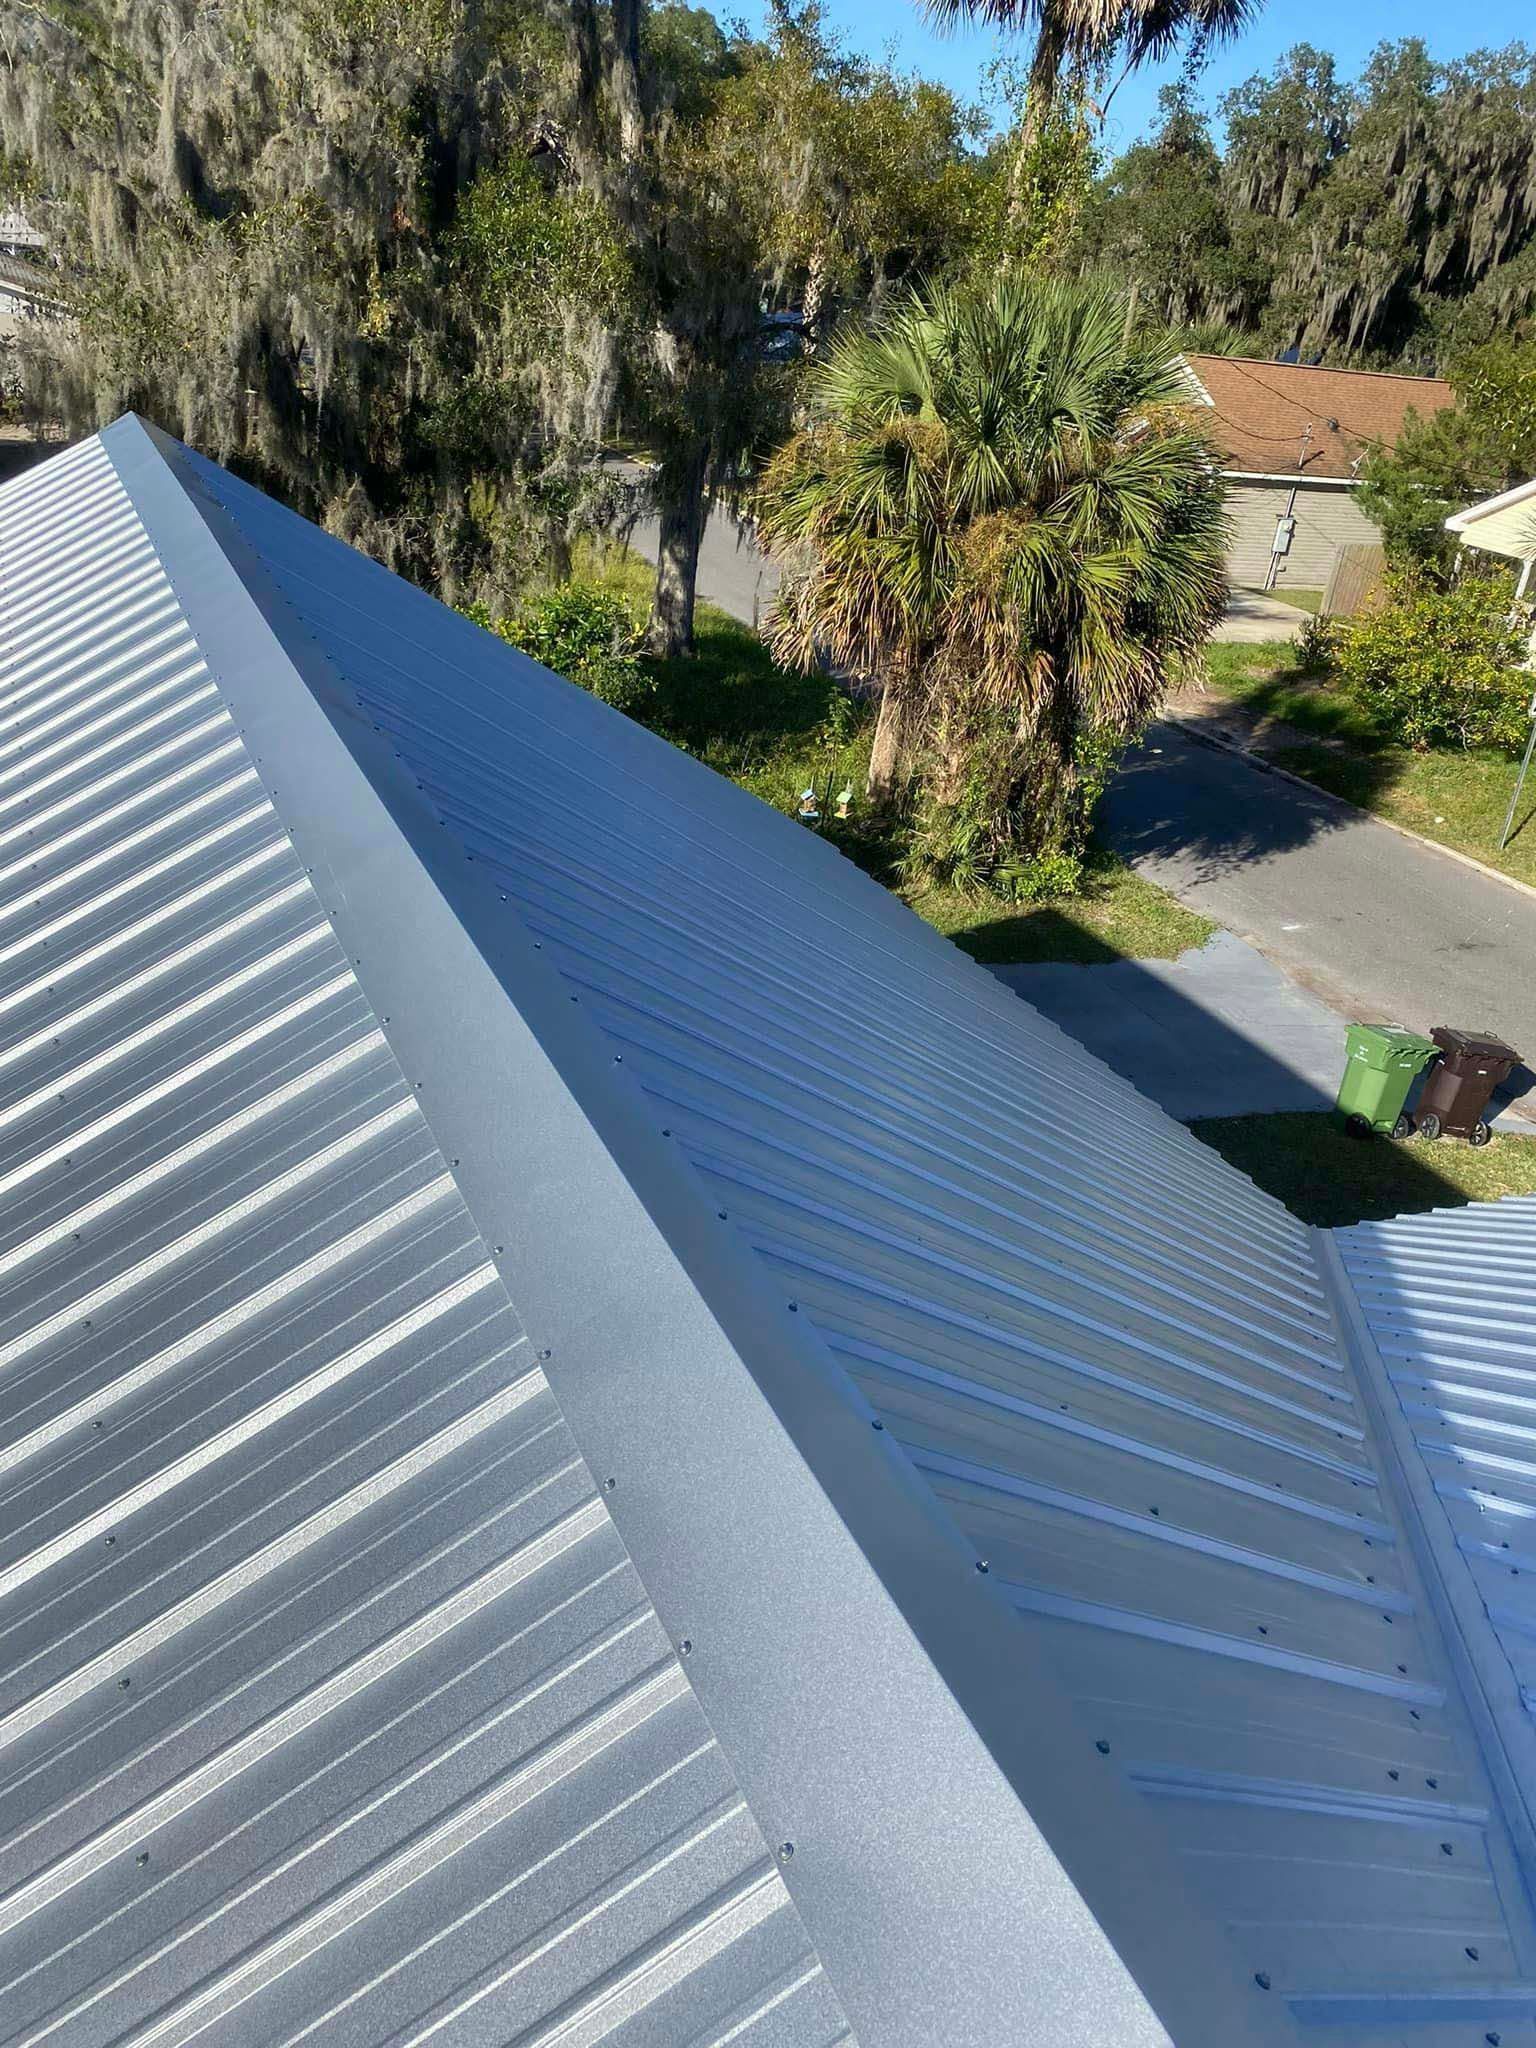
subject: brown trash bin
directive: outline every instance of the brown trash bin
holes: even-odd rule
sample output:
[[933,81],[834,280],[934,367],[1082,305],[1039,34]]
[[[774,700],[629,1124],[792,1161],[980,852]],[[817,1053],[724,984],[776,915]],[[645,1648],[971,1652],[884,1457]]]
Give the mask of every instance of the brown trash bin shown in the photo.
[[1428,1073],[1413,1112],[1414,1127],[1423,1138],[1434,1139],[1444,1134],[1463,1138],[1475,1146],[1487,1144],[1492,1131],[1482,1115],[1493,1092],[1519,1064],[1520,1055],[1503,1042],[1486,1035],[1436,1027],[1429,1035],[1441,1049],[1441,1057]]

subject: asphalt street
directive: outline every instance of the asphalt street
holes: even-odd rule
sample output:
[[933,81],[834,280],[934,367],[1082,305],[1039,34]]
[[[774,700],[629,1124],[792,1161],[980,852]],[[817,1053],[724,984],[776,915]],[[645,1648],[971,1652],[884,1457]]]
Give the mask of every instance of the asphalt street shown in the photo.
[[1109,839],[1143,874],[1256,946],[1335,1007],[1363,1021],[1398,1021],[1420,1031],[1438,1023],[1493,1031],[1530,1057],[1536,1055],[1536,899],[1394,831],[1356,810],[1162,723],[1128,762],[1106,797],[1102,816]]

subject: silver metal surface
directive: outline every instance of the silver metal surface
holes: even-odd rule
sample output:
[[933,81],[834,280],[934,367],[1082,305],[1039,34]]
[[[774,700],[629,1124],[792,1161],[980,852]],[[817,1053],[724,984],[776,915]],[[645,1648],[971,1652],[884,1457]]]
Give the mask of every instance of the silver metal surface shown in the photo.
[[[1138,1791],[1212,1921],[1225,1921],[1252,1980],[1342,2041],[1420,2040],[1427,2013],[1488,2014],[1515,2041],[1536,1972],[1529,1908],[1493,1782],[1392,1493],[1381,1488],[1384,1445],[1363,1409],[1307,1235],[1290,1217],[820,845],[232,480],[194,458],[190,467],[242,535],[361,718],[379,730],[449,838],[520,921],[648,1106],[652,1136],[690,1165],[704,1202],[756,1259],[766,1301],[812,1330],[828,1353],[828,1388],[904,1451],[959,1547],[1015,1618],[995,1636],[999,1661],[1019,1646],[1075,1698],[1077,1736]],[[1158,1933],[1172,1940],[1186,1908],[1170,1894]],[[850,1514],[860,1480],[822,1478]],[[1078,1826],[1086,1844],[1106,1819],[1083,1802]]]
[[1333,1250],[1351,1291],[1363,1352],[1379,1383],[1448,1606],[1448,1622],[1461,1646],[1526,1819],[1522,1848],[1530,1882],[1536,1884],[1536,1542],[1531,1533],[1536,1502],[1536,1199],[1512,1198],[1363,1225],[1333,1233]]
[[566,1425],[492,1261],[105,451],[89,442],[0,491],[0,2039],[16,2044],[343,2043],[834,2043],[852,2039],[794,1907]]
[[0,492],[0,2040],[109,2042],[809,2043],[1266,2043],[1314,2036],[1346,2048],[1536,2043],[1536,1940],[1480,1699],[1417,1555],[1393,1437],[1358,1379],[1312,1239],[1277,1206],[809,835],[217,469],[127,421]]

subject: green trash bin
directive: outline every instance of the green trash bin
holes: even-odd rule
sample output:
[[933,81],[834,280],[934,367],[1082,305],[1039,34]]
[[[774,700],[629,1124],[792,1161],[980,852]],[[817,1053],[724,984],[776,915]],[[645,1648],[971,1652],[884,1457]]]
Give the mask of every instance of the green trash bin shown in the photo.
[[1337,1096],[1336,1114],[1348,1130],[1363,1137],[1372,1133],[1402,1137],[1412,1128],[1403,1111],[1414,1078],[1438,1055],[1439,1048],[1430,1040],[1396,1026],[1378,1027],[1350,1025],[1346,1034],[1346,1066]]

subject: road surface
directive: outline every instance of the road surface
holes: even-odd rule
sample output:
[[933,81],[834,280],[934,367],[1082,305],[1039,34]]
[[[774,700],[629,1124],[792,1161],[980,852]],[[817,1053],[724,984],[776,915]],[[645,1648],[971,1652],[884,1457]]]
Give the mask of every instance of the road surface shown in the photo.
[[1491,1031],[1536,1057],[1536,899],[1393,831],[1372,818],[1165,724],[1158,724],[1112,785],[1101,813],[1109,841],[1149,878],[1255,945],[1335,1007],[1363,1021],[1399,1021],[1420,1031],[1438,1023]]
[[[716,511],[708,518],[701,541],[697,593],[737,618],[757,627],[762,621],[779,580],[776,568],[755,546],[747,532],[738,529],[728,515]],[[628,536],[630,546],[648,561],[655,562],[658,548],[658,523],[653,517],[641,520]]]

